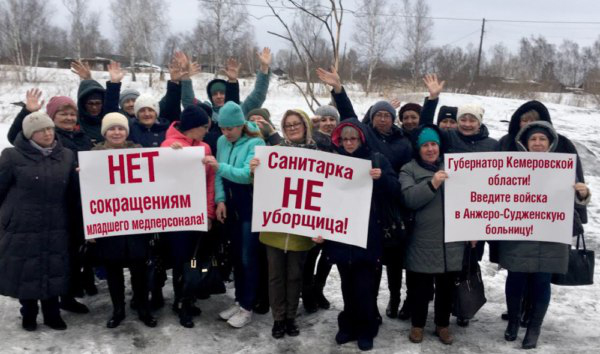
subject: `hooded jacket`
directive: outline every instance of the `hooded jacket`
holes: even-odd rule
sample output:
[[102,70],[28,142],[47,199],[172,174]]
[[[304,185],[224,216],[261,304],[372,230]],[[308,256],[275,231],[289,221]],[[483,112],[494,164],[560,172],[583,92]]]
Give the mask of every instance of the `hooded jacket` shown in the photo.
[[70,216],[77,211],[71,208],[75,203],[70,200],[76,198],[76,178],[74,153],[70,149],[65,149],[58,140],[50,155],[44,157],[20,132],[14,142],[15,147],[3,149],[0,159],[0,294],[21,299],[45,299],[66,294],[69,289],[69,235]]
[[[166,139],[162,142],[161,147],[170,147],[173,143],[177,142],[184,147],[190,147],[199,146],[204,148],[205,156],[212,156],[209,145],[204,142],[192,139],[186,136],[177,129],[179,122],[173,122],[170,126],[166,133]],[[215,171],[209,166],[205,166],[206,175],[207,197],[207,212],[209,219],[216,219],[215,208]]]
[[85,104],[86,99],[90,94],[97,93],[101,94],[104,98],[105,90],[96,80],[82,80],[79,86],[77,98],[78,118],[78,122],[83,132],[90,138],[93,143],[103,142],[104,138],[101,133],[101,122],[103,117],[106,112],[104,112],[104,106],[102,112],[97,116],[91,116],[87,111]]

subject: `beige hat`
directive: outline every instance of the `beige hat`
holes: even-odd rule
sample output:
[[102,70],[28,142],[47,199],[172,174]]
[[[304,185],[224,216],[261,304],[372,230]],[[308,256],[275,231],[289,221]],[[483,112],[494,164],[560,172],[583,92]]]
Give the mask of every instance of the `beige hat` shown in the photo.
[[459,106],[457,114],[457,118],[459,118],[464,115],[467,114],[473,115],[479,122],[481,124],[483,119],[484,111],[484,110],[481,106],[473,104],[469,104],[467,105]]
[[55,127],[54,123],[47,113],[40,111],[36,111],[26,116],[22,124],[23,134],[26,139],[31,139],[31,136],[37,131],[52,127]]
[[121,113],[114,112],[108,114],[103,117],[102,121],[101,132],[102,136],[104,136],[107,130],[115,126],[121,126],[127,131],[127,135],[129,135],[129,123],[127,118]]

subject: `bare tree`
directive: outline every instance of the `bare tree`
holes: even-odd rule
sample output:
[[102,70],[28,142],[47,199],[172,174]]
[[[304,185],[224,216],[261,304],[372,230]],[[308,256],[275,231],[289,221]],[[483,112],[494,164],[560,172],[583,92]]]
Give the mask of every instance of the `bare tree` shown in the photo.
[[425,0],[415,0],[414,5],[411,2],[411,0],[403,0],[404,8],[404,24],[403,29],[404,41],[403,45],[407,58],[411,65],[411,70],[413,87],[416,88],[424,72],[424,68],[427,58],[428,46],[432,38],[433,21],[429,17],[429,7]]
[[353,39],[361,55],[363,60],[367,65],[367,77],[365,89],[367,97],[371,90],[372,78],[374,70],[389,50],[391,42],[395,36],[395,26],[389,26],[389,20],[381,15],[389,12],[387,0],[361,0],[355,24],[355,30],[353,35]]
[[82,55],[82,45],[84,33],[84,23],[86,18],[88,5],[88,0],[62,0],[63,4],[71,16],[71,33],[70,35],[72,44],[74,45],[74,49],[76,58],[80,59]]
[[[154,49],[159,47],[158,43],[167,30],[167,23],[166,19],[167,11],[167,4],[162,0],[115,0],[110,7],[119,38],[120,48],[129,55],[132,78],[135,82],[135,68],[136,60],[142,58],[147,59],[150,63],[154,62],[154,56],[158,54]],[[150,77],[150,86],[152,83],[152,74]]]
[[[284,34],[268,32],[289,42],[292,53],[289,57],[288,73],[290,83],[298,88],[313,113],[320,104],[316,97],[314,79],[312,75],[317,68],[323,65],[318,62],[319,57],[318,52],[330,52],[329,56],[333,58],[333,66],[337,72],[340,60],[339,56],[341,31],[344,9],[341,0],[328,0],[328,6],[321,5],[319,1],[303,0],[305,1],[287,0],[294,8],[300,11],[299,20],[290,26],[272,4],[270,0],[265,0],[272,13],[284,28]],[[300,78],[296,78],[293,68],[296,58],[302,68]]]

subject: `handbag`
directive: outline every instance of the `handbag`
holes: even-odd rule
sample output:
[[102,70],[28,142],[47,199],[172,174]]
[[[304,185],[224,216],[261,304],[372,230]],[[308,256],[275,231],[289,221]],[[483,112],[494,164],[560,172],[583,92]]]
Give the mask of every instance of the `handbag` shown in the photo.
[[200,299],[205,299],[209,298],[211,294],[221,294],[226,292],[225,286],[223,283],[220,272],[218,268],[218,263],[216,257],[212,256],[202,260],[197,259],[197,254],[200,242],[198,239],[192,259],[184,264],[183,273],[183,290],[184,296],[193,296]]
[[471,319],[487,301],[485,296],[484,285],[482,280],[481,271],[475,253],[477,248],[473,248],[468,243],[465,249],[465,256],[463,260],[463,272],[458,278],[455,284],[454,294],[453,315],[459,318],[467,319]]
[[[566,274],[552,274],[551,283],[556,285],[571,286],[592,285],[593,281],[595,261],[595,252],[591,250],[587,250],[583,233],[577,235],[576,249],[569,248],[569,255],[568,270]],[[580,249],[580,238],[582,242],[582,249]]]

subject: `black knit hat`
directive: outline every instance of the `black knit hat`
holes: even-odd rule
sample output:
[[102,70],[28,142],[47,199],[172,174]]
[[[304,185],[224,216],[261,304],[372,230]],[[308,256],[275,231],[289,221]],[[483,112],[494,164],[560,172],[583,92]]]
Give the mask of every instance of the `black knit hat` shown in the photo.
[[458,107],[446,106],[441,106],[438,113],[437,120],[437,125],[438,125],[445,119],[452,119],[456,121],[457,117]]
[[195,105],[191,105],[186,107],[182,113],[179,125],[179,130],[183,132],[192,129],[205,125],[209,124],[209,118],[206,112],[201,108]]

